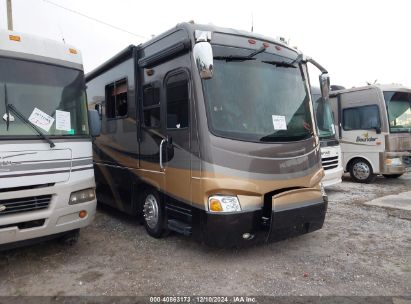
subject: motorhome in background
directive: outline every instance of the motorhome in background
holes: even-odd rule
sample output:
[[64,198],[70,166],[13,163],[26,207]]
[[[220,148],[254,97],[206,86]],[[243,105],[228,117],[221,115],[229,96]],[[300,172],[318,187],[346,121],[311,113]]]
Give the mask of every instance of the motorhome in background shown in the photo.
[[59,237],[72,243],[78,239],[79,228],[89,225],[95,214],[96,203],[91,141],[82,61],[80,52],[72,46],[31,35],[2,30],[0,34],[0,212],[0,250],[50,238]]
[[331,92],[331,103],[335,117],[338,122],[337,132],[340,141],[343,158],[343,168],[350,173],[351,177],[358,182],[372,182],[377,174],[381,174],[388,178],[397,178],[411,170],[411,88],[395,85],[369,85],[367,86]]
[[342,176],[344,172],[342,165],[341,150],[339,142],[336,138],[335,124],[332,110],[329,101],[323,101],[319,87],[311,87],[311,93],[314,106],[314,110],[316,114],[317,124],[321,147],[321,153],[322,165],[324,169],[325,175],[322,181],[325,187],[331,186],[340,183],[342,180]]
[[[321,165],[319,145],[307,78],[306,62],[299,52],[278,41],[252,33],[210,26],[183,23],[139,46],[130,46],[86,76],[89,107],[100,111],[102,123],[102,134],[94,143],[94,156],[98,201],[134,215],[142,215],[147,232],[153,237],[161,237],[166,230],[176,231],[215,246],[233,246],[260,240],[273,240],[320,229],[323,225],[327,204],[320,182],[324,174]],[[322,86],[329,85],[328,75],[322,75]]]

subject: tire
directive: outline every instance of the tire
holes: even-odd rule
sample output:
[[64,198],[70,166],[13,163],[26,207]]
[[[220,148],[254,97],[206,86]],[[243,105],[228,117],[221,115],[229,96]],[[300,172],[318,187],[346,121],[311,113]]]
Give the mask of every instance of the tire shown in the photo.
[[373,171],[372,167],[369,162],[364,159],[358,158],[360,159],[356,159],[351,163],[349,171],[351,177],[355,182],[362,183],[370,183],[376,180],[376,176]]
[[390,179],[398,178],[404,174],[383,174],[384,177]]
[[80,234],[80,229],[75,229],[77,230],[73,230],[64,235],[65,236],[60,237],[59,242],[66,246],[74,246],[78,241]]
[[161,200],[160,196],[157,191],[153,190],[147,190],[143,196],[142,207],[143,220],[144,226],[146,230],[149,235],[155,238],[160,238],[164,236],[165,232],[165,218],[164,213],[165,215],[163,204]]

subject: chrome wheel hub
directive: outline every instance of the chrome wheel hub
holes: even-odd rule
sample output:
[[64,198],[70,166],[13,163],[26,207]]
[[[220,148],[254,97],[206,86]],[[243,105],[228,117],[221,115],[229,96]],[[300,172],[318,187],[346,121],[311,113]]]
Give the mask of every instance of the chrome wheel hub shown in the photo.
[[149,228],[154,229],[156,226],[158,222],[159,218],[159,206],[157,200],[155,196],[151,194],[150,194],[146,197],[143,209],[143,215],[146,222]]
[[368,165],[366,163],[362,162],[358,162],[354,165],[353,169],[353,173],[356,178],[360,180],[364,180],[368,178],[370,174],[370,169]]

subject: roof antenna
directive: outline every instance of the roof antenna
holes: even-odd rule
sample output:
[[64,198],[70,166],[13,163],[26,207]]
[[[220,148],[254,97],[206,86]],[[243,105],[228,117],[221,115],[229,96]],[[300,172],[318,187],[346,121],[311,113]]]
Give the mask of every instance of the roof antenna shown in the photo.
[[251,32],[253,32],[253,26],[254,28],[253,23],[253,12],[251,12],[251,17],[252,21],[251,19],[252,23],[251,28]]

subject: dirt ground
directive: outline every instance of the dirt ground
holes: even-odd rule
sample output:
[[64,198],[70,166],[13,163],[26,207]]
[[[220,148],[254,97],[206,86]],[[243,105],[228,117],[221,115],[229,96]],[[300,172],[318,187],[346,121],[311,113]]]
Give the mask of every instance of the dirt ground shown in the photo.
[[67,247],[55,241],[0,253],[0,295],[209,295],[359,295],[411,295],[411,219],[410,212],[365,205],[364,203],[378,197],[409,191],[411,187],[411,175],[406,175],[397,180],[389,180],[381,177],[372,185],[353,184],[347,177],[342,184],[328,188],[329,208],[323,230],[284,241],[241,249],[214,249],[197,243],[189,238],[173,234],[161,240],[150,238],[136,219],[108,208],[100,208],[93,224],[82,231],[79,242],[74,247]]

